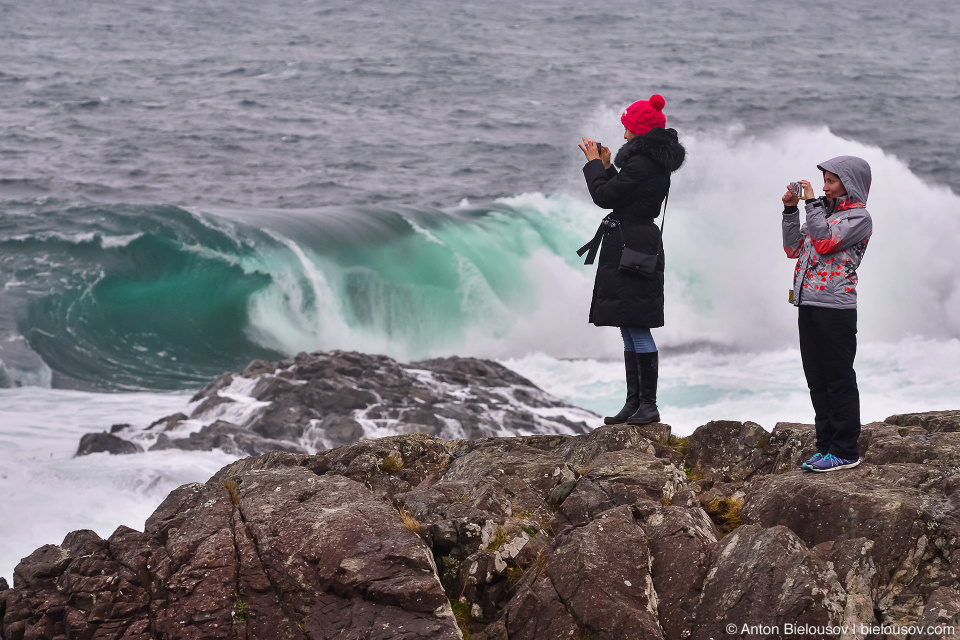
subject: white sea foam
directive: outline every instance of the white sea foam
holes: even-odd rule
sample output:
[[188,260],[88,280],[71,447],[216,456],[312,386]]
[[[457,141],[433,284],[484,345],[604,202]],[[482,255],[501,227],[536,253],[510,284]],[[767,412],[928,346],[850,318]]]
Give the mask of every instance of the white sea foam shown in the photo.
[[108,430],[112,424],[128,423],[143,426],[158,418],[185,409],[189,396],[183,393],[125,393],[107,394],[25,387],[0,391],[0,574],[9,580],[18,561],[43,544],[60,542],[68,531],[91,528],[104,538],[121,524],[141,529],[145,520],[173,488],[189,482],[203,481],[234,458],[221,452],[162,451],[143,455],[113,456],[105,453],[73,458],[80,437],[87,432]]
[[[157,441],[161,433],[172,439],[183,439],[220,420],[244,427],[254,420],[271,402],[258,400],[251,395],[258,380],[237,375],[233,378],[227,386],[214,392],[225,401],[204,408],[205,398],[191,402],[179,411],[189,417],[172,425],[162,424],[154,425],[150,428],[144,424],[129,424],[117,432],[120,437],[136,443],[145,450],[149,450]],[[154,421],[167,415],[162,414],[154,416]]]
[[[659,403],[662,420],[672,426],[675,435],[688,435],[708,421],[720,419],[755,422],[770,430],[779,422],[813,423],[813,414],[797,347],[762,352],[721,352],[661,353]],[[864,423],[880,421],[893,414],[958,408],[960,401],[960,340],[953,339],[945,341],[912,338],[896,343],[880,342],[861,344],[856,364],[861,400],[861,416]],[[549,392],[602,415],[611,415],[623,405],[624,387],[622,361],[562,360],[540,354],[502,361],[504,365],[527,377]]]
[[71,234],[54,231],[46,231],[38,233],[13,235],[10,239],[20,242],[34,240],[44,241],[55,240],[75,244],[88,244],[99,241],[104,248],[116,248],[126,246],[131,242],[144,235],[143,233],[114,236],[105,235],[95,232],[87,232]]
[[101,236],[101,243],[104,248],[117,248],[126,246],[135,240],[143,236],[145,234],[139,233],[120,236]]

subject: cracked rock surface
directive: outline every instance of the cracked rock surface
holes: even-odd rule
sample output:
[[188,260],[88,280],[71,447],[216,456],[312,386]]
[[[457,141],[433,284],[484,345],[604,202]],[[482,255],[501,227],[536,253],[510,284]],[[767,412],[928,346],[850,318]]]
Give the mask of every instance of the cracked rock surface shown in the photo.
[[[728,626],[754,625],[750,638],[780,638],[787,623],[827,638],[907,638],[861,631],[877,625],[960,629],[960,432],[951,426],[952,415],[914,414],[864,426],[860,468],[827,474],[805,473],[797,465],[813,452],[813,427],[781,422],[770,434],[752,423],[710,422],[682,441],[671,437],[667,425],[609,425],[586,434],[443,440],[421,432],[363,441],[311,455],[280,451],[236,461],[203,484],[190,484],[173,491],[139,532],[122,526],[106,541],[89,531],[71,532],[60,545],[44,545],[16,567],[13,589],[0,590],[0,639],[46,638],[162,639],[169,638],[470,638],[474,640],[663,638],[704,640],[728,636]],[[913,636],[944,640],[953,636],[926,632]]]

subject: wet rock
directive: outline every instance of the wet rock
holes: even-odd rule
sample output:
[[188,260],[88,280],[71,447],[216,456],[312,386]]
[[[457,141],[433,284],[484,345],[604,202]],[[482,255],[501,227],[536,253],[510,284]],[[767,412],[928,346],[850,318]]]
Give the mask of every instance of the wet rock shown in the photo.
[[250,378],[265,374],[272,374],[276,372],[276,363],[273,363],[258,359],[251,362],[245,369],[243,372],[244,377]]
[[320,421],[319,426],[328,440],[336,446],[339,446],[358,441],[363,435],[363,429],[361,424],[356,420],[347,416],[339,414],[332,414],[327,416]]
[[[179,412],[153,422],[148,426],[148,430],[156,430],[169,431],[177,427],[181,423],[189,417],[185,414]],[[130,429],[130,425],[125,425],[126,429]]]
[[126,454],[142,452],[143,448],[136,444],[109,433],[102,432],[85,434],[81,438],[76,455],[79,456],[95,453],[106,452],[112,454]]
[[242,374],[225,373],[193,396],[188,414],[180,413],[156,421],[144,430],[127,427],[116,432],[115,437],[142,445],[140,449],[126,448],[124,452],[167,449],[200,450],[220,449],[235,455],[258,454],[281,449],[305,454],[344,445],[385,430],[400,434],[420,432],[447,439],[474,439],[495,436],[585,433],[600,420],[594,414],[559,400],[498,363],[470,358],[441,358],[405,365],[384,356],[335,351],[297,354],[295,358],[278,362],[253,361]]
[[208,427],[182,438],[171,438],[165,433],[159,435],[154,445],[150,447],[150,451],[173,449],[192,451],[205,451],[218,449],[234,455],[255,455],[263,451],[280,451],[297,452],[299,447],[286,441],[265,438],[228,422],[217,421]]

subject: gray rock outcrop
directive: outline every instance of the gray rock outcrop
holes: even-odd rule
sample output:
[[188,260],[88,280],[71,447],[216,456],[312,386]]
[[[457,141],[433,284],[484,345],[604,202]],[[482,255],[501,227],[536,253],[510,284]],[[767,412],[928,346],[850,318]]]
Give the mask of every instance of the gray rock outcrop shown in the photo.
[[242,374],[224,373],[192,397],[188,411],[159,419],[145,429],[118,424],[109,433],[85,434],[76,455],[107,451],[114,454],[171,449],[194,450],[220,449],[234,455],[256,455],[272,451],[311,453],[386,434],[422,432],[445,439],[560,433],[569,434],[585,433],[599,422],[598,416],[553,397],[504,366],[488,360],[454,357],[402,364],[385,356],[336,351],[298,354],[294,359],[277,362],[253,361]]
[[864,463],[856,469],[826,474],[800,472],[798,462],[812,453],[813,427],[782,422],[769,434],[751,423],[711,422],[686,439],[673,438],[665,425],[607,425],[588,434],[445,440],[418,433],[364,441],[311,455],[278,451],[229,464],[206,483],[188,485],[174,491],[147,522],[143,534],[121,526],[107,541],[88,531],[73,532],[59,545],[43,546],[16,567],[13,589],[0,591],[0,636],[5,640],[36,638],[470,638],[480,640],[665,638],[703,640],[734,635],[755,638],[955,638],[960,624],[960,432],[944,429],[934,415],[865,425],[862,440]]

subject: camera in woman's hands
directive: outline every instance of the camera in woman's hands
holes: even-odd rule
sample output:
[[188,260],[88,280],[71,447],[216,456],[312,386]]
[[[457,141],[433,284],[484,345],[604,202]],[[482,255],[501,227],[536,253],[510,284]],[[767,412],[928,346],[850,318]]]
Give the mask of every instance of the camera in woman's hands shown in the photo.
[[802,197],[803,193],[803,185],[799,182],[791,182],[789,185],[789,189],[792,194],[798,197]]

